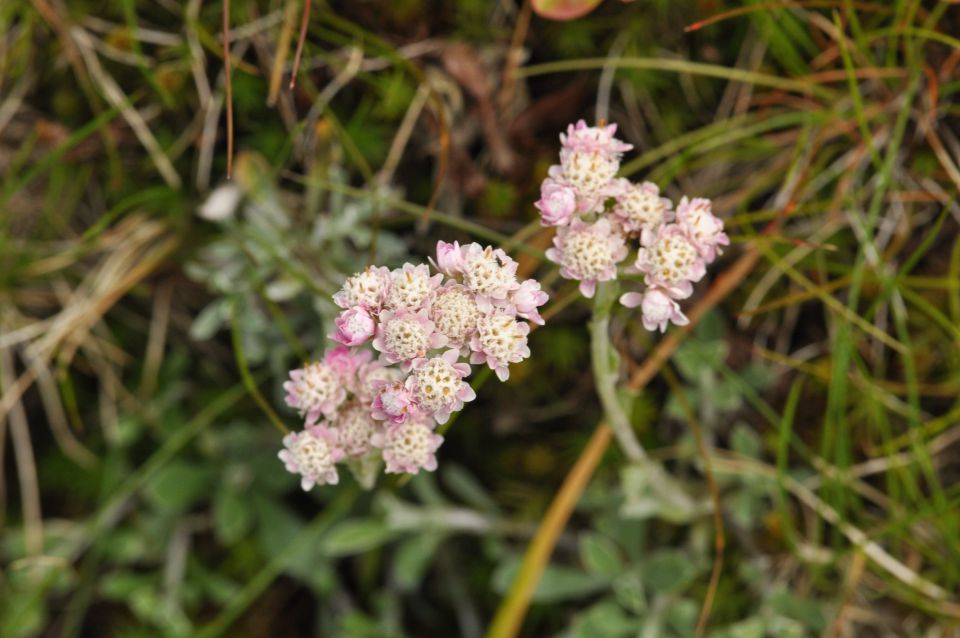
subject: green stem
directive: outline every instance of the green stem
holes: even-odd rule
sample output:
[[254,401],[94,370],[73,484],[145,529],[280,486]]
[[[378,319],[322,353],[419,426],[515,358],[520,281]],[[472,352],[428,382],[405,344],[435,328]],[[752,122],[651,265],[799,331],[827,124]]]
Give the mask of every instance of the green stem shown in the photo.
[[614,433],[621,448],[631,462],[639,461],[645,459],[646,455],[632,428],[629,418],[618,395],[617,386],[619,379],[619,356],[609,340],[609,324],[612,307],[617,298],[618,288],[616,282],[604,282],[598,284],[595,295],[593,316],[590,325],[592,363],[596,389],[605,413],[607,421]]

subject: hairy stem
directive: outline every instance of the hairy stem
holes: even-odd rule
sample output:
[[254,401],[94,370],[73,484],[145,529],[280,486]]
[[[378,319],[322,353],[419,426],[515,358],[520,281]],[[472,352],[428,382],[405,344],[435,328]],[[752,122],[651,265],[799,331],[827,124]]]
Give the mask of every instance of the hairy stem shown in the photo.
[[612,307],[616,300],[618,289],[616,282],[605,282],[598,284],[595,296],[593,316],[590,323],[591,355],[596,389],[607,420],[614,433],[621,448],[631,462],[643,460],[646,455],[632,428],[629,418],[618,395],[617,386],[620,377],[619,370],[619,356],[609,340],[609,323]]

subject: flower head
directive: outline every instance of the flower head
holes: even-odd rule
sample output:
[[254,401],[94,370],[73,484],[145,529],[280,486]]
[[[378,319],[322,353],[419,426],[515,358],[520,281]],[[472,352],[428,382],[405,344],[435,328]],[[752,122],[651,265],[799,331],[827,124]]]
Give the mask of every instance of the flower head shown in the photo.
[[588,126],[585,121],[581,119],[574,124],[569,125],[565,134],[560,134],[561,144],[565,150],[600,154],[607,157],[619,160],[623,152],[631,150],[633,146],[614,137],[617,129],[617,124],[611,124],[604,126]]
[[359,306],[373,313],[378,312],[382,306],[390,281],[390,270],[384,267],[368,267],[365,271],[356,273],[347,279],[340,290],[332,296],[334,301],[340,308],[347,309]]
[[338,437],[338,441],[345,454],[355,458],[369,453],[371,446],[371,439],[381,426],[372,416],[370,408],[357,402],[352,402],[342,409],[333,425]]
[[602,218],[591,225],[576,218],[570,226],[559,229],[554,239],[554,247],[547,250],[546,255],[552,261],[560,265],[560,273],[563,277],[580,281],[580,291],[588,298],[593,296],[597,282],[616,279],[617,265],[627,256],[628,252],[623,236],[617,232],[606,218]]
[[640,237],[642,243],[649,243],[660,226],[670,221],[672,204],[670,200],[660,196],[658,187],[650,182],[644,182],[640,184],[629,184],[619,196],[611,212],[626,234]]
[[502,382],[509,378],[509,364],[522,361],[531,354],[526,340],[530,330],[529,323],[515,321],[515,315],[499,311],[478,320],[478,332],[472,337],[470,345],[472,352],[470,362],[474,364],[487,364],[497,375]]
[[382,450],[386,473],[416,474],[421,470],[434,471],[437,466],[436,452],[443,441],[443,437],[435,433],[430,425],[423,421],[412,420],[406,423],[388,428],[376,438]]
[[381,358],[387,363],[403,363],[406,368],[413,359],[424,357],[428,350],[445,346],[447,340],[445,336],[435,330],[435,325],[429,318],[425,310],[414,312],[407,310],[393,311],[383,311],[380,316],[380,321],[372,346],[381,353]]
[[291,432],[283,438],[284,449],[277,454],[289,472],[301,475],[301,486],[304,491],[309,491],[315,484],[337,484],[339,479],[335,464],[343,458],[344,454],[338,443],[336,432],[326,427],[311,425],[300,432]]
[[458,242],[455,241],[451,243],[442,241],[438,241],[436,252],[437,256],[435,264],[438,270],[445,275],[452,277],[462,272],[463,266],[463,252]]
[[520,284],[520,287],[511,294],[510,299],[511,304],[516,308],[517,315],[534,323],[540,325],[545,324],[544,320],[539,313],[538,308],[543,305],[548,301],[549,297],[546,292],[542,292],[540,283],[533,279],[527,279]]
[[650,245],[639,248],[636,264],[636,269],[644,274],[646,285],[658,287],[675,299],[685,299],[692,294],[692,283],[700,280],[705,274],[705,263],[694,245],[680,226],[675,223],[660,227]]
[[620,165],[618,160],[597,152],[588,152],[563,150],[561,154],[561,164],[553,166],[549,171],[549,177],[572,188],[577,197],[576,212],[581,213],[595,212],[601,209],[605,200],[617,192],[619,185],[615,179]]
[[342,378],[335,367],[325,362],[316,362],[294,370],[289,373],[290,379],[282,385],[287,393],[285,400],[288,406],[298,410],[305,419],[307,425],[313,425],[318,421],[321,415],[329,417],[334,415],[338,407],[346,399],[346,392]]
[[366,350],[352,350],[342,345],[339,345],[326,351],[324,355],[323,362],[334,370],[348,391],[352,391],[353,382],[358,367],[372,360],[372,353]]
[[374,335],[376,328],[376,323],[368,311],[362,306],[356,306],[342,312],[335,321],[336,331],[329,335],[331,339],[347,346],[355,347],[361,345],[370,339]]
[[374,360],[363,364],[357,368],[356,383],[354,394],[362,401],[368,403],[373,401],[380,387],[386,384],[398,381],[404,377],[402,371],[395,367],[386,366],[380,360]]
[[419,415],[418,407],[413,394],[406,386],[402,380],[381,384],[377,389],[372,405],[371,414],[374,419],[385,421],[395,424],[405,423],[411,416]]
[[390,285],[385,298],[385,307],[394,310],[407,310],[416,311],[427,305],[434,290],[439,284],[443,277],[440,273],[431,277],[429,266],[422,264],[415,266],[406,262],[402,268],[393,270],[390,274]]
[[471,401],[477,396],[470,385],[462,380],[471,373],[467,363],[457,363],[459,356],[458,350],[450,349],[441,356],[428,359],[421,359],[414,362],[411,373],[406,382],[407,389],[411,391],[419,407],[424,413],[432,415],[438,423],[445,423],[451,413],[462,409],[465,402]]
[[448,346],[461,347],[467,344],[470,338],[476,330],[476,324],[480,314],[475,294],[464,286],[453,282],[447,282],[443,287],[439,288],[429,311],[429,315],[435,326],[436,330],[447,338]]
[[711,200],[703,198],[695,198],[690,201],[684,196],[677,208],[677,223],[684,231],[705,261],[712,262],[720,252],[719,246],[729,246],[729,238],[723,231],[724,225],[722,221],[712,213]]
[[548,177],[541,185],[541,198],[535,204],[541,215],[541,221],[544,226],[562,226],[568,224],[573,216],[577,211],[577,192],[572,186]]
[[678,303],[665,292],[655,287],[647,288],[646,293],[628,292],[621,296],[620,301],[624,306],[632,308],[640,306],[642,322],[645,329],[652,331],[657,330],[664,333],[670,321],[679,326],[687,325],[690,321],[682,312]]
[[501,249],[495,249],[473,243],[463,247],[463,284],[469,289],[477,294],[477,302],[482,310],[489,310],[492,301],[504,301],[512,291],[519,287],[516,275],[518,264]]

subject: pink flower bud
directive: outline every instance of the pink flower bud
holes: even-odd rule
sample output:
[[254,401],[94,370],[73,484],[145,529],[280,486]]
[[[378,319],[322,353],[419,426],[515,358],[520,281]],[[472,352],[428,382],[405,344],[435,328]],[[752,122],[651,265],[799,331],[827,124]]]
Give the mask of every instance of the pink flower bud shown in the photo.
[[330,338],[342,344],[352,347],[359,346],[368,341],[374,335],[376,328],[375,321],[367,311],[362,307],[357,306],[345,311],[335,320],[337,331],[330,335]]
[[542,224],[546,226],[562,226],[568,224],[577,208],[577,201],[576,192],[572,187],[548,178],[543,183],[541,189],[541,199],[535,203],[536,208],[540,211]]
[[665,292],[657,288],[649,288],[643,296],[641,304],[642,322],[646,329],[652,331],[659,329],[661,333],[665,331],[669,322],[679,326],[688,324],[689,320],[682,312],[678,303]]

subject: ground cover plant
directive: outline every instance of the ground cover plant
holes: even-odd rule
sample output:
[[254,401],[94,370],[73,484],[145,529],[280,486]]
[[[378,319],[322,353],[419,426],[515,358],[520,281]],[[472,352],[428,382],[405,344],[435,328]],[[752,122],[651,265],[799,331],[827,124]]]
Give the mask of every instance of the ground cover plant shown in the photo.
[[622,1],[178,2],[15,0],[0,4],[0,634],[20,636],[712,636],[960,636],[960,110],[960,5],[938,0]]

